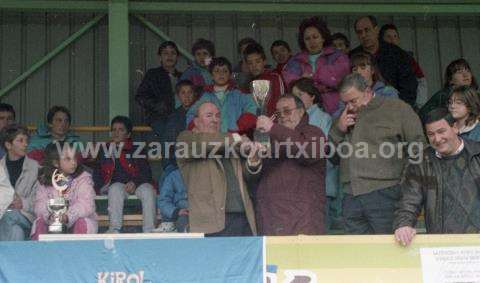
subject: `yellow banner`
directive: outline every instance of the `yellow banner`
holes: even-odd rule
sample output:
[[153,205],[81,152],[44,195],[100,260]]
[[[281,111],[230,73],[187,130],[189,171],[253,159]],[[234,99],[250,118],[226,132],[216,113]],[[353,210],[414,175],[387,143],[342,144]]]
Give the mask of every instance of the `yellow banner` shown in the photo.
[[309,236],[287,237],[266,237],[266,258],[267,266],[266,274],[268,283],[313,283],[327,282],[358,283],[391,282],[406,282],[411,283],[422,282],[422,274],[419,248],[429,247],[480,246],[480,235],[470,235],[417,235],[410,247],[403,247],[394,241],[393,235],[343,236]]

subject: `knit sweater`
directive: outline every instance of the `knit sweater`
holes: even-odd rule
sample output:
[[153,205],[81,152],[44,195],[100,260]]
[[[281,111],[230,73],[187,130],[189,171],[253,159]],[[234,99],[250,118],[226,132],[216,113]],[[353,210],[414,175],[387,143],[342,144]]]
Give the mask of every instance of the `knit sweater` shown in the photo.
[[[330,140],[336,145],[346,142],[352,145],[354,154],[347,156],[340,154],[340,180],[342,184],[351,183],[351,194],[360,195],[398,184],[408,161],[407,156],[408,150],[404,145],[399,152],[399,145],[404,142],[408,143],[417,142],[426,143],[421,123],[417,115],[409,105],[399,99],[382,96],[375,96],[368,104],[358,112],[355,126],[343,134],[338,128],[338,118],[334,123],[329,133]],[[387,143],[395,145],[393,153]],[[346,149],[346,146],[340,146],[341,149]],[[382,147],[385,154],[381,154]],[[340,152],[345,153],[345,150]]]

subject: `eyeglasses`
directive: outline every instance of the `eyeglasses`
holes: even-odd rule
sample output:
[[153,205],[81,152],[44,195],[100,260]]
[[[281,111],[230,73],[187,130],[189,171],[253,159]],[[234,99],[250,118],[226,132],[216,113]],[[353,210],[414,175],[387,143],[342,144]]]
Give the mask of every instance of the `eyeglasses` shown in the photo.
[[287,108],[282,110],[278,110],[274,113],[275,117],[288,116],[290,116],[294,110],[299,109],[298,107],[296,108],[289,109]]

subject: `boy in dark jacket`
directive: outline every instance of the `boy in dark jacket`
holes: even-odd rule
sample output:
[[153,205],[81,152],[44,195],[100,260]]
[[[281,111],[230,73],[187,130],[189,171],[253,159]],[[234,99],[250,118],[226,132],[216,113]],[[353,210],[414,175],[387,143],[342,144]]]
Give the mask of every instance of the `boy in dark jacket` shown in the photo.
[[[154,224],[156,211],[155,204],[155,194],[154,189],[151,183],[152,180],[150,167],[146,158],[142,153],[138,153],[136,148],[130,138],[133,126],[131,121],[128,117],[122,116],[117,116],[111,120],[111,128],[112,142],[108,144],[99,155],[97,162],[98,166],[94,173],[95,188],[100,191],[100,193],[108,195],[108,208],[110,223],[108,233],[119,233],[122,226],[124,200],[130,195],[134,194],[142,201],[143,219],[143,232],[151,232],[154,228]],[[135,156],[137,154],[143,155]]]
[[[160,194],[157,201],[157,205],[160,210],[162,218],[162,224],[154,231],[159,232],[171,232],[176,231],[183,232],[187,230],[188,212],[188,206],[186,190],[183,180],[176,163],[174,154],[175,146],[166,146],[164,147],[168,152],[169,156],[165,156],[162,160],[163,174],[159,183]],[[179,133],[186,129],[186,113],[190,107],[195,102],[196,96],[194,89],[194,85],[191,81],[185,80],[178,83],[176,87],[176,94],[178,99],[182,104],[175,112],[171,114],[167,121],[166,130],[162,136],[162,142],[165,144],[169,143],[174,144]]]
[[176,166],[174,153],[175,149],[172,143],[176,141],[177,136],[186,128],[186,114],[190,107],[195,101],[198,95],[195,92],[195,86],[190,80],[182,80],[176,86],[176,99],[180,100],[180,105],[167,119],[164,131],[160,135],[160,141],[164,146],[162,162],[162,167],[164,171],[169,164]]
[[174,87],[181,74],[176,68],[177,61],[179,54],[178,48],[174,42],[170,41],[166,41],[159,45],[158,54],[161,66],[154,68],[148,70],[138,88],[135,98],[137,102],[144,110],[146,114],[147,123],[153,127],[157,132],[161,132],[161,128],[157,131],[156,126],[162,126],[169,114],[173,112],[175,108],[179,106],[179,102],[174,98]]

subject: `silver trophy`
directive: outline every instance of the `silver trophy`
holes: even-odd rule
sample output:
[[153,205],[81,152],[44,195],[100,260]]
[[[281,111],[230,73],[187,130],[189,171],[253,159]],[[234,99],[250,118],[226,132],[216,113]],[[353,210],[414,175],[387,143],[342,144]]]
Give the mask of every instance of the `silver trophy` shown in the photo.
[[48,227],[48,233],[57,234],[66,232],[66,226],[61,221],[63,215],[67,212],[68,208],[68,201],[64,196],[64,191],[68,188],[69,184],[69,180],[63,173],[59,173],[57,168],[53,173],[51,179],[52,185],[59,194],[55,197],[48,200],[48,210],[53,216],[53,220]]
[[[267,115],[266,105],[268,101],[267,99],[269,95],[271,87],[271,84],[269,80],[253,80],[251,84],[252,96],[258,107],[257,115]],[[254,140],[263,144],[268,147],[270,146],[270,137],[268,133],[262,133],[256,129],[254,132]]]

